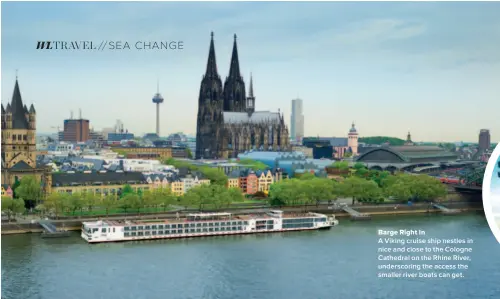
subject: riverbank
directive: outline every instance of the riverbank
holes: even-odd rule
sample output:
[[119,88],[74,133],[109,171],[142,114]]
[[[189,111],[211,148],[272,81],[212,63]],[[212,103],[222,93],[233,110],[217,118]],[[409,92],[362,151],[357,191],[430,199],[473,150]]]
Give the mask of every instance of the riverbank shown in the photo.
[[[397,216],[431,214],[436,214],[443,213],[438,209],[434,209],[431,204],[423,203],[425,204],[403,205],[367,205],[351,206],[357,211],[372,216]],[[43,232],[43,228],[37,223],[1,223],[1,235],[32,233],[39,233]],[[80,231],[82,222],[93,221],[106,218],[71,218],[69,219],[50,220],[56,227],[71,231]],[[456,209],[463,213],[483,211],[482,203],[458,202],[441,203],[449,209]],[[111,216],[105,219],[116,220],[165,219],[177,217],[177,213],[154,214],[134,215],[124,217],[122,216]],[[332,215],[339,218],[350,218],[349,214],[341,210],[332,210],[326,205],[306,207],[308,211]],[[243,209],[230,212],[236,215],[247,214],[262,212],[266,209]],[[304,207],[283,207],[282,210],[292,212],[304,211]],[[179,212],[179,217],[185,213]]]

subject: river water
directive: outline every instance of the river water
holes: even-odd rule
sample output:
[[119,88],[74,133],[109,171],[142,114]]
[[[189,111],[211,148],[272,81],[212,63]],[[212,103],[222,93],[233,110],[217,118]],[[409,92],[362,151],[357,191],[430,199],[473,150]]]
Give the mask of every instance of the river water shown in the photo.
[[[410,298],[415,299],[500,298],[500,246],[493,236],[484,217],[479,215],[443,216],[391,217],[377,219],[367,222],[352,222],[346,219],[340,219],[340,225],[328,231],[304,232],[191,239],[151,241],[87,245],[77,234],[67,239],[41,239],[38,234],[5,236],[1,237],[2,259],[2,297],[6,299],[142,299],[188,299],[192,298],[251,299],[323,299],[337,298],[360,299],[389,299]],[[375,232],[380,228],[389,229],[419,229],[427,231],[427,237],[444,238],[474,238],[472,261],[464,279],[377,279],[378,237]]]

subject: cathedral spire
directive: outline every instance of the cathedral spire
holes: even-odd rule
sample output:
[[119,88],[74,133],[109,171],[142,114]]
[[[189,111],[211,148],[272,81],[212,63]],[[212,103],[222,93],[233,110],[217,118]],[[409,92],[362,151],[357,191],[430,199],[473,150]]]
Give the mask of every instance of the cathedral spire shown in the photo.
[[230,66],[229,77],[232,78],[239,78],[241,77],[240,72],[238,55],[237,44],[237,37],[235,33],[234,36],[234,41],[231,60]]
[[251,72],[250,74],[250,80],[249,93],[249,97],[253,97],[252,98],[254,97],[253,84],[253,77]]
[[205,77],[215,78],[219,77],[218,76],[215,51],[214,40],[214,34],[212,30],[211,35],[211,39],[210,43],[209,54],[207,63],[207,67]]

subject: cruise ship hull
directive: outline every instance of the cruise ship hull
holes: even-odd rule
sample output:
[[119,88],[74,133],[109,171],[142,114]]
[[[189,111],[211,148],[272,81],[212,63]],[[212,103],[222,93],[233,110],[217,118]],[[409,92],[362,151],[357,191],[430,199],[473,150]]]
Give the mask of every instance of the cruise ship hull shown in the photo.
[[304,231],[323,230],[327,230],[331,229],[334,225],[329,225],[324,227],[314,228],[308,228],[286,229],[278,229],[257,231],[253,231],[223,232],[201,233],[173,235],[149,236],[143,236],[131,237],[120,239],[112,240],[114,239],[106,240],[88,240],[86,235],[82,233],[81,237],[87,241],[87,242],[92,244],[101,243],[119,242],[138,241],[149,240],[172,239],[190,238],[207,237],[221,236],[236,235],[259,234],[270,233],[276,233]]
[[328,229],[338,224],[334,216],[329,217],[325,215],[316,213],[287,213],[277,210],[272,210],[267,213],[243,215],[234,215],[225,212],[215,213],[192,213],[183,218],[159,220],[126,221],[118,221],[108,220],[83,223],[81,237],[89,243],[97,243],[167,239],[189,238],[266,233],[279,233],[293,231]]

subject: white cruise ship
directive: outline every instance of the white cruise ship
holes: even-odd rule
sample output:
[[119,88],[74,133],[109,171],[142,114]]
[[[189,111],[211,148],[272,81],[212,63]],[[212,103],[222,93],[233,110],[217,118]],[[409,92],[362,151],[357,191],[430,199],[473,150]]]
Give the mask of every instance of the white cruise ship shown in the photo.
[[334,216],[329,217],[325,215],[316,213],[288,213],[278,210],[273,210],[265,213],[244,215],[234,215],[230,213],[198,213],[188,214],[186,218],[159,220],[125,221],[105,221],[83,222],[81,237],[90,243],[113,242],[139,240],[162,239],[227,235],[308,230],[327,229],[338,224]]

